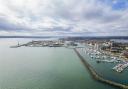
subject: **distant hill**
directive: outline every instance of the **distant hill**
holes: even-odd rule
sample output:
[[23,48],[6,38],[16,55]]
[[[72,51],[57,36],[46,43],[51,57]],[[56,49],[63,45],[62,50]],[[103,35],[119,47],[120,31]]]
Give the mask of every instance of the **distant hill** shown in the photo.
[[93,37],[89,36],[91,37],[77,36],[0,36],[0,38],[59,38],[73,40],[78,40],[91,39],[128,39],[128,36],[94,36],[96,37],[92,36]]
[[67,40],[87,40],[85,39],[90,40],[100,40],[107,39],[105,40],[116,39],[128,39],[128,36],[99,36],[93,37],[95,36],[91,37],[66,37],[62,39]]
[[51,38],[53,37],[47,36],[0,36],[0,38]]

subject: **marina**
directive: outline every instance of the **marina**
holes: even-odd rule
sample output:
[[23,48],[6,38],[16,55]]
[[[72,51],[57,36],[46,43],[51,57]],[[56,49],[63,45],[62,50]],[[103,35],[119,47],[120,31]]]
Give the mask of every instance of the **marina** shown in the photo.
[[77,50],[78,49],[74,49],[74,50],[79,57],[82,62],[88,69],[91,74],[94,78],[95,79],[99,81],[104,83],[109,84],[118,88],[124,89],[128,89],[128,86],[123,84],[119,83],[106,79],[101,76],[94,70],[90,64],[89,65],[87,61],[86,63],[86,61]]
[[[85,58],[85,59],[89,64],[90,65],[92,66],[97,73],[97,74],[101,74],[101,76],[105,79],[107,79],[114,82],[128,86],[126,85],[128,84],[127,77],[123,78],[124,74],[128,74],[127,73],[128,70],[126,65],[122,66],[122,68],[123,68],[121,72],[123,73],[117,75],[116,72],[118,73],[118,71],[115,71],[118,69],[114,69],[112,68],[121,63],[127,64],[127,62],[126,61],[118,60],[119,61],[116,60],[117,58],[116,59],[112,57],[107,57],[106,59],[102,59],[102,55],[101,58],[99,55],[97,59],[94,55],[93,59],[91,56],[93,54],[86,52],[85,53],[85,48],[77,48],[77,50],[83,58],[84,56]],[[110,77],[108,74],[107,76],[107,72],[109,74],[110,72]],[[122,80],[125,80],[123,83]],[[117,77],[118,75],[118,79],[116,79]],[[104,66],[104,68],[101,67]],[[120,75],[120,79],[119,77]],[[100,66],[101,65],[103,66]]]

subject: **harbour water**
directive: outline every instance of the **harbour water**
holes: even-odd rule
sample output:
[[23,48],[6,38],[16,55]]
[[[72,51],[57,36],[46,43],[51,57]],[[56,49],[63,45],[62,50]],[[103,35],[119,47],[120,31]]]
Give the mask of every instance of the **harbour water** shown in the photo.
[[[106,63],[103,62],[97,63],[96,59],[91,58],[90,56],[85,53],[83,52],[85,51],[79,50],[80,53],[90,65],[94,68],[97,73],[105,79],[113,81],[121,84],[128,85],[128,77],[127,76],[128,72],[128,68],[127,68],[121,73],[119,73],[113,70],[112,68],[118,64],[120,63],[110,63],[104,62]],[[109,60],[109,58],[106,59]]]
[[[26,42],[33,39],[0,39],[0,89],[118,89],[116,88],[103,83],[97,81],[92,78],[88,71],[83,65],[74,51],[71,49],[60,47],[61,48],[37,47],[27,47],[11,48],[8,46],[17,44],[18,41],[22,43]],[[109,77],[110,76],[112,75],[108,73]]]

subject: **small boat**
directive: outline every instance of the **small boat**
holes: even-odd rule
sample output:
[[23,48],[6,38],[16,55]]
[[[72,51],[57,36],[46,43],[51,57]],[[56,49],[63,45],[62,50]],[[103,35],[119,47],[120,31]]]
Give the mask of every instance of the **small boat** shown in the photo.
[[99,63],[102,61],[98,60],[95,62]]
[[96,59],[100,59],[100,57],[98,56],[96,56]]

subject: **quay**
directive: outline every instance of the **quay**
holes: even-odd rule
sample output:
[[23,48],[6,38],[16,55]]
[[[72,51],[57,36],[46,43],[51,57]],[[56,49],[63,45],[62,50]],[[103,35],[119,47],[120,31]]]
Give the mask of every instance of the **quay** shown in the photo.
[[24,46],[25,47],[65,47],[69,48],[72,47],[70,48],[74,47],[78,47],[78,44],[72,41],[66,42],[62,40],[45,40],[33,41],[34,40],[31,41],[23,44],[19,44],[19,41],[17,45],[11,46],[9,47],[12,48],[16,48]]
[[93,78],[99,81],[113,86],[117,87],[121,89],[128,89],[128,85],[121,84],[110,80],[105,79],[96,72],[91,66],[83,57],[84,56],[80,56],[82,55],[76,50],[78,49],[74,48],[74,52],[75,51],[77,55],[80,59],[83,64],[89,71]]
[[128,61],[127,63],[119,64],[114,67],[113,66],[113,70],[118,71],[116,72],[121,72],[126,68],[128,67]]

